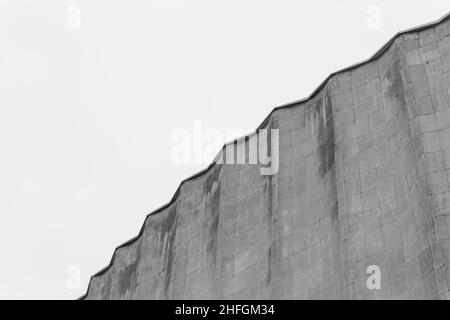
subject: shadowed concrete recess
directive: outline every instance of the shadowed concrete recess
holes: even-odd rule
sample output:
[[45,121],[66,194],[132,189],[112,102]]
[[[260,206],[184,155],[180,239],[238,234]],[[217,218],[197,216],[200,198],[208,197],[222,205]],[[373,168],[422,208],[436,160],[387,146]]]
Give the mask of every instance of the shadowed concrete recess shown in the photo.
[[[450,280],[450,15],[437,22],[399,33],[370,59],[330,75],[310,97],[274,109],[257,129],[279,129],[279,171],[273,175],[260,175],[261,166],[253,164],[213,164],[203,171],[183,181],[170,202],[147,216],[138,236],[116,248],[109,265],[91,278],[85,299],[449,299]],[[367,268],[372,265],[380,266],[381,289],[369,289]],[[248,154],[247,139],[231,142],[236,148],[242,143]]]

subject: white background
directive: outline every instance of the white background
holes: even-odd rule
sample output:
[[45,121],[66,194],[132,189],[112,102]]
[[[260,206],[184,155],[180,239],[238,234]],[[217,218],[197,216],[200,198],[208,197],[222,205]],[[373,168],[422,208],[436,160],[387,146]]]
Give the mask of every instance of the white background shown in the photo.
[[[398,31],[436,20],[450,11],[449,0],[413,1],[409,0],[299,1],[126,0],[23,1],[0,1],[0,298],[74,299],[85,293],[90,276],[108,264],[115,247],[137,234],[146,215],[169,200],[182,180],[205,167],[209,163],[177,165],[172,162],[171,153],[174,146],[171,136],[178,129],[193,130],[194,121],[200,121],[204,129],[254,129],[275,106],[308,96],[330,73],[368,58]],[[72,264],[81,270],[80,289],[67,287],[68,269]],[[373,6],[380,9],[379,24],[373,22]],[[72,6],[80,10],[80,20],[74,24]]]

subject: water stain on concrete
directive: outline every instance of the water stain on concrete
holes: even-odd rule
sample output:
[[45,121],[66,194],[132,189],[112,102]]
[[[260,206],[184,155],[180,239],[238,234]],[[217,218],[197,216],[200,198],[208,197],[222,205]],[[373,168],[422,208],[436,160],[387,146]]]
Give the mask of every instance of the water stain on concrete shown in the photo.
[[267,252],[267,260],[268,268],[266,276],[266,285],[268,285],[271,283],[272,277],[272,257],[273,259],[272,250],[272,244],[270,244],[268,249]]
[[395,101],[398,101],[401,111],[405,113],[407,112],[407,104],[405,95],[404,84],[402,77],[401,70],[402,66],[401,65],[400,57],[396,56],[386,73],[386,76],[389,81],[388,88],[388,93],[389,97]]
[[216,259],[218,232],[220,213],[221,185],[219,178],[220,173],[222,168],[222,164],[216,164],[212,170],[212,172],[207,176],[206,181],[203,187],[203,192],[206,196],[206,215],[203,226],[208,231],[207,250],[208,254],[212,259],[213,265],[215,265]]
[[264,192],[266,196],[267,209],[266,220],[266,224],[268,227],[268,238],[270,242],[267,251],[267,270],[266,277],[265,281],[267,286],[271,284],[273,273],[273,266],[275,262],[274,249],[272,248],[276,246],[276,240],[274,239],[273,224],[274,215],[273,208],[273,188],[272,184],[273,180],[273,176],[267,176],[266,181],[264,185]]
[[164,292],[164,296],[167,297],[169,287],[172,276],[172,269],[174,258],[175,240],[177,229],[177,206],[173,205],[169,210],[167,217],[161,225],[160,234],[160,243],[163,247],[161,248],[164,255],[165,271]]
[[137,284],[137,269],[139,264],[140,258],[141,246],[140,241],[136,249],[135,258],[132,263],[127,266],[121,271],[119,273],[119,279],[118,284],[119,294],[122,296],[126,294],[128,290],[133,291]]
[[101,290],[101,295],[103,300],[104,299],[105,300],[110,298],[110,294],[112,281],[112,273],[109,269],[105,277],[105,282]]
[[331,98],[328,90],[323,97],[318,98],[314,106],[313,113],[314,111],[314,117],[317,119],[318,125],[316,132],[317,136],[319,161],[320,161],[319,170],[320,177],[323,177],[333,166],[335,162],[335,142],[334,123]]

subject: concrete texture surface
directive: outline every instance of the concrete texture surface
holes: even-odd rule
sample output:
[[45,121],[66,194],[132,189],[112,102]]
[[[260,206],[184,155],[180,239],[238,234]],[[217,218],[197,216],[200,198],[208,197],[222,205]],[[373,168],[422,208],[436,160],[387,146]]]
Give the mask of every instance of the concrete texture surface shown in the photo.
[[[371,59],[333,74],[307,99],[274,109],[259,128],[279,128],[279,172],[275,175],[261,176],[258,164],[213,164],[206,170],[183,182],[170,202],[147,217],[139,235],[116,249],[109,265],[91,278],[85,299],[400,299],[449,299],[450,276],[450,18],[446,16],[438,22],[399,33]],[[371,290],[366,286],[369,265],[378,265],[381,271],[381,288]]]

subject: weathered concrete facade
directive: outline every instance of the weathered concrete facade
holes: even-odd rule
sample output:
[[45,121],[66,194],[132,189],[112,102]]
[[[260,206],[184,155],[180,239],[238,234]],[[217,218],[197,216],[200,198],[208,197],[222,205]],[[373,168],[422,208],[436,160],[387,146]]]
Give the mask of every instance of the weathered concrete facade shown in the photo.
[[[116,249],[109,266],[92,277],[85,299],[241,299],[448,299],[450,283],[450,23],[447,15],[437,23],[398,34],[370,60],[331,75],[310,98],[275,109],[259,128],[278,128],[280,135],[279,148],[280,162],[278,174],[270,176],[260,175],[260,165],[213,164],[205,171],[183,182],[170,203],[148,216],[138,236]],[[368,265],[378,265],[381,270],[381,289],[369,290],[366,285]]]

